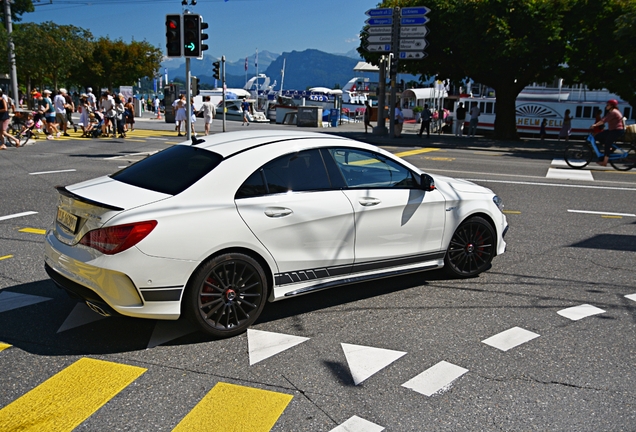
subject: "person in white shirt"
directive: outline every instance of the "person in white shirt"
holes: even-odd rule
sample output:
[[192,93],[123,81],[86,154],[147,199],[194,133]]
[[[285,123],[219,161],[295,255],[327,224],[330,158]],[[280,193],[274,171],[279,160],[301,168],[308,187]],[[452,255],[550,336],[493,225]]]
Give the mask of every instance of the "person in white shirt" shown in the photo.
[[[54,98],[53,103],[55,110],[55,122],[59,125],[62,132],[64,136],[70,136],[67,132],[67,127],[66,106],[66,100],[64,96],[66,89],[62,88],[58,90],[58,94]],[[58,132],[56,137],[60,137],[60,132]]]
[[204,101],[201,110],[203,111],[204,123],[205,135],[209,135],[211,125],[212,125],[215,112],[215,108],[214,104],[210,100],[210,96],[204,96]]
[[472,136],[474,137],[476,133],[478,125],[478,120],[479,116],[481,113],[477,103],[473,101],[472,106],[470,112],[470,117],[469,128],[468,137]]

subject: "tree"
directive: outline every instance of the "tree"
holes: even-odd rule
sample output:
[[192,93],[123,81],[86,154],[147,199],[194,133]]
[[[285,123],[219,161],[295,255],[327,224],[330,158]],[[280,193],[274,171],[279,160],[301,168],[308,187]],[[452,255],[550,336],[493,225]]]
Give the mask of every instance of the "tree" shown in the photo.
[[[429,43],[427,50],[428,57],[420,61],[403,61],[403,70],[429,78],[437,76],[455,81],[469,78],[493,88],[496,93],[497,114],[495,122],[495,137],[501,139],[518,139],[516,127],[515,100],[523,88],[533,82],[552,81],[559,73],[566,50],[563,25],[565,16],[571,11],[573,0],[385,0],[380,7],[426,6],[430,8],[427,39]],[[368,59],[374,56],[364,55]]]
[[115,41],[102,37],[93,43],[92,50],[83,63],[79,64],[73,71],[73,75],[76,81],[86,87],[90,85],[96,88],[107,88],[111,89],[124,85],[131,85],[144,76],[154,76],[159,69],[162,58],[162,51],[158,48],[145,41],[134,41],[128,44],[119,39]]
[[[11,3],[11,10],[12,22],[21,22],[21,15],[28,12],[34,12],[34,6],[32,0],[13,0]],[[4,7],[0,15],[0,20],[6,29],[6,21],[4,11]],[[4,0],[2,0],[3,4]]]
[[566,79],[572,82],[583,83],[594,89],[606,88],[630,103],[631,107],[636,108],[636,81],[633,74],[636,69],[636,1],[605,0],[590,2],[578,2],[575,7],[578,11],[572,15],[567,27],[569,32],[567,59],[568,66],[564,71]]

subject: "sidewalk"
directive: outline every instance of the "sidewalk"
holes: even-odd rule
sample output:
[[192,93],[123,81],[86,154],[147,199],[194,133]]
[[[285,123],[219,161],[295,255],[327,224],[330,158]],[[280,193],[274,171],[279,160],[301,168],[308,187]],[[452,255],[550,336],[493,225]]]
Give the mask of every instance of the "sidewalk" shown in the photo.
[[[561,157],[567,144],[565,141],[559,141],[552,139],[541,140],[537,138],[524,138],[517,141],[500,141],[481,135],[474,137],[457,137],[451,134],[431,134],[429,138],[417,136],[420,124],[407,124],[404,128],[401,138],[395,138],[368,133],[364,134],[364,126],[362,122],[340,124],[336,127],[324,127],[320,128],[306,127],[303,130],[337,135],[373,144],[382,147],[402,147],[406,148],[429,147],[467,149],[498,152],[540,154],[544,157]],[[174,124],[165,122],[164,118],[156,119],[153,113],[145,112],[143,117],[135,117],[135,127],[141,129],[149,129],[167,131],[174,131]],[[252,123],[249,128],[256,129],[297,129],[296,125],[291,125]],[[241,130],[241,122],[226,121],[227,131]],[[221,133],[222,120],[215,117],[212,130],[213,133]],[[197,121],[197,129],[202,129],[202,122]]]

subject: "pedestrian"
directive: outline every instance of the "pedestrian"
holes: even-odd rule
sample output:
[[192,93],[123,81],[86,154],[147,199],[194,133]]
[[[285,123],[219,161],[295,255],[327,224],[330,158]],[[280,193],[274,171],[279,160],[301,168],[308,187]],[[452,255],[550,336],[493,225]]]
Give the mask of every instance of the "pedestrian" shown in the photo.
[[540,138],[542,142],[544,140],[546,136],[546,132],[547,120],[548,119],[544,118],[543,119],[540,126]]
[[481,112],[476,102],[473,102],[472,105],[470,112],[469,132],[468,134],[469,138],[470,136],[474,137],[476,133]]
[[618,101],[615,99],[610,99],[606,105],[606,115],[600,120],[592,125],[592,129],[603,124],[607,123],[607,129],[601,132],[596,136],[596,140],[604,144],[604,157],[602,161],[596,162],[602,166],[607,166],[612,145],[615,141],[621,138],[625,133],[625,126],[623,116],[618,108]]
[[[604,130],[605,125],[601,121],[602,119],[602,113],[601,109],[597,108],[595,114],[595,124],[598,124],[598,126],[594,126],[592,129],[592,135],[596,136],[597,135]],[[599,124],[600,121],[601,123]]]
[[131,130],[129,131],[134,131],[135,115],[135,111],[133,102],[133,98],[128,98],[127,102],[124,107],[125,107],[124,115],[125,117],[125,131]]
[[430,127],[432,115],[431,111],[428,104],[425,104],[424,108],[421,114],[421,123],[420,130],[418,134],[419,137],[422,137],[424,130],[427,134],[427,138],[430,138]]
[[460,102],[455,112],[455,130],[454,132],[455,136],[463,137],[463,128],[466,116],[466,108],[464,108],[463,104],[464,103]]
[[[53,104],[55,108],[55,122],[59,125],[59,129],[62,131],[64,136],[70,136],[67,132],[67,126],[66,104],[66,100],[64,96],[66,89],[62,88],[58,90],[56,97],[54,97]],[[59,132],[57,136],[59,137]]]
[[569,137],[571,133],[571,122],[572,118],[570,115],[570,110],[566,109],[563,119],[562,126],[559,133],[558,140],[560,141],[561,137],[565,139],[565,141],[569,141]]
[[157,118],[160,118],[160,101],[158,97],[156,95],[153,100],[153,107]]
[[177,131],[179,137],[182,136],[181,129],[182,123],[186,131],[187,123],[186,104],[185,95],[180,95],[182,96],[173,103],[173,107],[175,119],[176,126],[175,127],[175,131]]
[[65,91],[62,93],[65,100],[66,121],[65,125],[70,124],[74,128],[74,132],[77,132],[77,126],[73,123],[72,115],[75,110],[75,105],[72,98],[65,89],[60,89]]
[[55,138],[60,136],[60,133],[55,122],[56,118],[56,114],[53,102],[50,97],[52,93],[50,90],[46,89],[43,91],[43,95],[40,101],[40,110],[45,118],[47,134],[47,139],[51,140]]
[[215,113],[215,108],[214,104],[210,100],[210,96],[203,96],[204,101],[201,109],[203,112],[204,124],[205,136],[209,135],[211,126],[213,122],[213,120]]
[[251,108],[249,101],[248,103],[244,97],[242,100],[241,106],[243,113],[243,121],[242,126],[246,125],[246,123],[248,127],[250,123],[249,119]]
[[93,111],[97,110],[97,101],[96,97],[92,92],[92,88],[88,86],[87,91],[87,99],[91,109]]
[[[0,88],[0,122],[2,130],[2,135],[5,141],[8,140],[13,141],[15,147],[19,147],[20,143],[18,139],[8,133],[8,129],[10,121],[10,116],[9,112],[10,106],[6,99],[5,99],[2,91]],[[0,150],[3,150],[7,148],[3,142],[0,146]]]
[[110,94],[108,90],[102,93],[99,105],[100,111],[102,112],[104,119],[102,125],[102,134],[104,137],[108,137],[109,131],[109,127],[112,123],[113,132],[113,136],[117,135],[116,134],[116,116],[115,103],[114,98]]
[[82,131],[81,137],[89,137],[88,130],[89,132],[90,116],[91,112],[92,114],[92,110],[89,103],[87,94],[81,94],[78,106],[78,110],[80,114],[80,118],[78,123]]
[[124,115],[125,111],[124,99],[123,94],[120,93],[114,97],[115,105],[115,113],[113,139],[118,134],[120,138],[126,138],[125,127],[125,119]]
[[368,100],[365,101],[365,106],[363,115],[363,119],[365,128],[365,133],[367,133],[367,129],[368,127],[372,127],[370,121],[371,123],[371,107]]
[[404,120],[404,116],[402,111],[400,107],[400,103],[396,102],[394,110],[394,137],[397,138],[402,138],[402,136],[401,136]]

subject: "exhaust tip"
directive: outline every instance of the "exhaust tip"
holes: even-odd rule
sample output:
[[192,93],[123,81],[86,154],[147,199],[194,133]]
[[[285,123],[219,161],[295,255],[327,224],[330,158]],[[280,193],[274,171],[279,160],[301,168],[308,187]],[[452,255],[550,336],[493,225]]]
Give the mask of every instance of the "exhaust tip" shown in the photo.
[[104,310],[104,309],[97,305],[88,301],[85,301],[86,305],[93,311],[104,317],[109,317],[112,315]]

